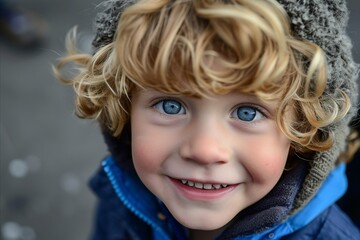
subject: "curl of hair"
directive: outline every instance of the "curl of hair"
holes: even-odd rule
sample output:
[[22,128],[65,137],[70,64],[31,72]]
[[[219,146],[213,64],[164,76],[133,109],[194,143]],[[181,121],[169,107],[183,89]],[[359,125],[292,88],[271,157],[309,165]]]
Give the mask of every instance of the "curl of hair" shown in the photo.
[[[199,97],[206,97],[216,94],[225,94],[235,91],[253,94],[264,100],[279,100],[276,118],[279,127],[292,141],[292,147],[298,152],[321,151],[329,149],[333,143],[332,126],[345,116],[350,107],[348,96],[340,89],[331,94],[324,94],[328,77],[326,60],[323,52],[316,44],[300,39],[296,39],[292,33],[286,12],[276,1],[270,0],[259,1],[245,0],[210,1],[206,0],[190,1],[156,0],[158,1],[140,1],[129,7],[122,13],[115,37],[113,42],[101,48],[93,55],[77,53],[74,48],[74,32],[69,34],[68,45],[69,56],[62,58],[54,70],[58,78],[64,82],[73,85],[77,94],[76,103],[77,114],[84,118],[96,118],[116,136],[120,134],[124,126],[129,120],[132,91],[136,88],[153,88],[166,93],[173,93]],[[78,64],[79,73],[71,79],[63,79],[61,72],[62,67],[71,62]],[[214,61],[223,67],[212,68]]]

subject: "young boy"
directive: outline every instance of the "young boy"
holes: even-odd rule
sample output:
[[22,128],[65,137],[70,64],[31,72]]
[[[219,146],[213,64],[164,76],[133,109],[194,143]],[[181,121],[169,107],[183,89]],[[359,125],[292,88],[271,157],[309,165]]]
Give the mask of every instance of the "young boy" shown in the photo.
[[345,146],[345,140],[349,132],[348,123],[355,112],[358,91],[356,81],[358,69],[351,56],[351,44],[346,34],[347,9],[343,2],[266,0],[126,1],[113,0],[105,3],[106,9],[98,18],[93,55],[77,54],[70,43],[70,55],[59,62],[58,69],[72,61],[79,64],[79,74],[70,80],[63,79],[57,70],[59,78],[75,87],[77,113],[81,118],[98,118],[111,154],[102,163],[102,167],[90,182],[99,199],[96,222],[92,239],[320,239],[360,239],[360,232],[334,203],[347,191],[343,165],[336,160]]

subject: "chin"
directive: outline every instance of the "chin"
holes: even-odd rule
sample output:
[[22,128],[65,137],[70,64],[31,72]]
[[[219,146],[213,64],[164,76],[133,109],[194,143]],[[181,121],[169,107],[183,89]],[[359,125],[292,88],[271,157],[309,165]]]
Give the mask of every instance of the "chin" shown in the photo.
[[197,230],[208,231],[212,231],[220,229],[228,224],[230,222],[222,221],[218,221],[220,220],[214,221],[214,219],[208,219],[204,220],[194,219],[190,221],[187,219],[184,221],[177,219],[179,222],[181,224],[187,228]]

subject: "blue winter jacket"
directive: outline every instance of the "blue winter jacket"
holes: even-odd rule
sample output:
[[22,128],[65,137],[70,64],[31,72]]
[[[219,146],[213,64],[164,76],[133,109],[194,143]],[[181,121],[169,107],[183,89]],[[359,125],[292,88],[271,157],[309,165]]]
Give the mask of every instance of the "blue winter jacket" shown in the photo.
[[[314,198],[299,212],[283,222],[283,217],[291,207],[293,194],[287,194],[287,187],[295,188],[301,185],[301,182],[297,184],[298,180],[302,178],[301,174],[291,173],[289,177],[282,178],[274,190],[274,194],[270,193],[252,208],[242,211],[231,226],[216,239],[242,239],[246,240],[265,239],[274,239],[305,240],[309,239],[326,240],[360,240],[360,231],[343,212],[334,204],[345,192],[347,184],[344,172],[345,166],[340,164],[328,177]],[[102,167],[90,182],[91,188],[95,191],[99,198],[92,240],[128,240],[132,239],[136,240],[153,239],[159,240],[172,239],[187,239],[187,230],[180,225],[171,215],[160,201],[152,194],[146,188],[137,177],[133,170],[120,167],[110,155],[102,162]],[[279,196],[278,192],[283,192],[285,196]]]

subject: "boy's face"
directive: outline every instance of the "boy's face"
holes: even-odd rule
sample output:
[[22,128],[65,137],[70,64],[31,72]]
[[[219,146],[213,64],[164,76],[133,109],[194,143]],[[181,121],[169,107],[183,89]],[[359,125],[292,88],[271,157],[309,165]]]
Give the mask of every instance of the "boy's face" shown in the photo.
[[147,188],[157,196],[167,207],[172,214],[180,223],[189,228],[203,230],[213,230],[221,228],[228,223],[241,211],[264,197],[274,186],[278,181],[283,171],[287,159],[290,142],[277,126],[274,118],[277,102],[264,103],[255,97],[240,93],[236,93],[210,98],[195,98],[178,95],[169,95],[153,90],[139,90],[133,95],[131,114],[132,148],[133,160],[137,173]]

